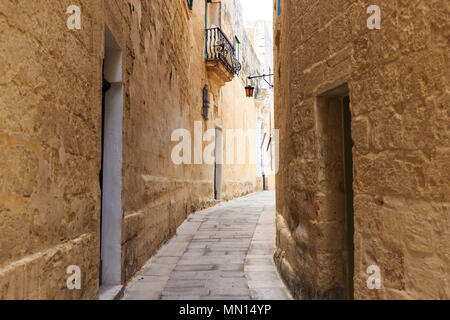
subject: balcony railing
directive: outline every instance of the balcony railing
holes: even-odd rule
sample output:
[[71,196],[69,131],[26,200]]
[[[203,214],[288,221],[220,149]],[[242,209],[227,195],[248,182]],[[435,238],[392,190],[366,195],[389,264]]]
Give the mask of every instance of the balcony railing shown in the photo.
[[241,69],[241,65],[236,58],[235,51],[234,47],[220,28],[216,27],[216,28],[205,29],[205,57],[207,61],[216,61],[220,60],[225,66],[233,75],[238,73]]

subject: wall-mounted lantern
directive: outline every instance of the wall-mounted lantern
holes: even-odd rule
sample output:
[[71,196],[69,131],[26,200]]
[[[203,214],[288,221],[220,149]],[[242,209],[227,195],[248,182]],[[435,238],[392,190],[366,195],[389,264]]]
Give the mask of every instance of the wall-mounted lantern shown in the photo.
[[205,120],[209,120],[208,116],[209,104],[208,96],[209,94],[209,90],[208,85],[205,85],[203,89],[203,117]]
[[[248,80],[251,80],[261,78],[271,87],[269,88],[273,88],[273,84],[268,81],[265,77],[270,77],[274,75],[272,74],[267,74],[269,75],[263,74],[265,75],[257,76],[252,76],[248,77]],[[251,85],[247,85],[245,88],[246,94],[246,96],[250,98],[253,97],[255,87]]]
[[254,91],[255,88],[253,86],[249,85],[248,84],[245,88],[246,94],[246,96],[250,98],[253,97]]

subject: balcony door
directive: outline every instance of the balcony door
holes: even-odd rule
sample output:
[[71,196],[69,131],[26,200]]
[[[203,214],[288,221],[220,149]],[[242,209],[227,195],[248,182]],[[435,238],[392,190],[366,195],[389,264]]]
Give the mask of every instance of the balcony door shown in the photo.
[[221,18],[220,20],[221,12],[221,2],[206,2],[205,17],[205,29],[207,29],[215,27],[221,27]]

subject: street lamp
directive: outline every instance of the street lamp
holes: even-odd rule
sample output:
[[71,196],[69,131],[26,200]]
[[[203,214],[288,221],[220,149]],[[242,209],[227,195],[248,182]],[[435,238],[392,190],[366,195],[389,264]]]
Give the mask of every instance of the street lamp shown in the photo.
[[248,97],[249,98],[253,97],[254,91],[255,88],[253,86],[249,85],[248,84],[245,88],[247,98]]
[[[270,88],[273,88],[273,84],[272,84],[264,77],[270,77],[274,75],[272,74],[267,74],[269,75],[263,74],[265,75],[257,76],[250,76],[247,81],[250,80],[261,78],[268,84]],[[250,98],[253,97],[255,87],[251,85],[247,85],[245,88],[246,94],[246,96]]]

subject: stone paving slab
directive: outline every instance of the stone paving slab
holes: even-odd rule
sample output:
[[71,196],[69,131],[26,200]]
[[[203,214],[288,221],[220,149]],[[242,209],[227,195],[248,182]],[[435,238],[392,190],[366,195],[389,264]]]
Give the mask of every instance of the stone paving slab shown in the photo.
[[129,300],[287,300],[292,298],[280,278],[273,262],[273,255],[275,251],[275,192],[265,192],[251,195],[215,206],[191,215],[177,230],[177,235],[164,245],[129,284],[125,290],[124,299]]

